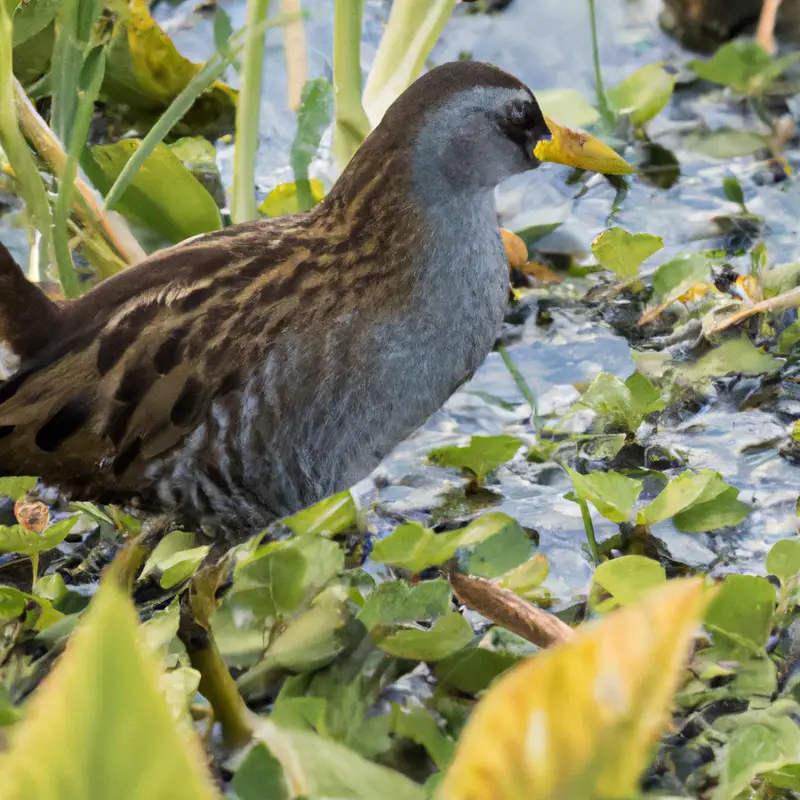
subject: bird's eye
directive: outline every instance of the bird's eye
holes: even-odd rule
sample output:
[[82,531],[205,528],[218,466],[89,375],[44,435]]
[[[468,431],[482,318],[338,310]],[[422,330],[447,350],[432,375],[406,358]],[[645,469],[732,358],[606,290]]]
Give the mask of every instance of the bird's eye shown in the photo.
[[523,123],[527,116],[528,110],[523,102],[519,100],[516,100],[509,104],[508,113],[509,120],[514,123],[519,124]]

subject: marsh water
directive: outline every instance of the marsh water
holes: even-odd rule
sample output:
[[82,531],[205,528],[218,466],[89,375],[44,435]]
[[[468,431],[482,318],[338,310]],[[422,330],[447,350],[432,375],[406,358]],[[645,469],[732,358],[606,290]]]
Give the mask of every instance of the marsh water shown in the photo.
[[[771,265],[800,260],[800,188],[795,180],[773,182],[765,165],[750,157],[716,159],[687,148],[687,136],[700,125],[766,131],[749,108],[714,87],[679,87],[666,110],[648,125],[649,137],[678,156],[681,177],[667,190],[636,177],[623,198],[607,180],[594,176],[586,187],[566,185],[567,169],[551,165],[501,186],[497,196],[502,225],[515,230],[534,224],[561,223],[559,228],[537,244],[543,251],[569,253],[580,263],[589,262],[591,240],[610,224],[663,236],[665,247],[648,262],[651,268],[684,251],[732,245],[711,219],[737,210],[723,195],[722,178],[732,172],[742,181],[749,211],[767,219],[763,235]],[[645,439],[645,448],[659,446],[682,454],[688,467],[717,469],[756,509],[738,528],[711,535],[678,533],[668,521],[652,530],[676,562],[718,571],[758,571],[770,544],[797,531],[796,503],[800,484],[800,469],[781,457],[775,443],[786,436],[789,419],[800,411],[800,398],[787,393],[766,409],[739,410],[746,384],[738,389],[712,391],[701,407],[663,424]],[[465,443],[470,435],[509,432],[533,441],[529,409],[497,353],[492,353],[472,381],[380,467],[380,493],[370,479],[356,489],[365,505],[377,500],[371,520],[379,529],[392,527],[400,516],[435,522],[463,482],[457,472],[429,466],[423,457],[435,446]],[[514,0],[501,14],[468,14],[464,5],[456,9],[430,59],[433,65],[468,54],[512,71],[534,90],[574,88],[593,101],[595,93],[587,0]],[[579,395],[575,385],[587,382],[603,369],[624,378],[635,369],[628,341],[581,301],[593,279],[568,280],[552,289],[535,290],[525,301],[531,312],[520,324],[507,326],[508,351],[538,398],[539,412],[547,422],[564,413]],[[496,505],[539,533],[541,549],[549,559],[551,571],[547,586],[561,602],[586,591],[592,573],[579,508],[562,497],[571,488],[566,474],[554,464],[534,464],[519,458],[501,469],[490,483]],[[691,56],[658,28],[659,0],[604,0],[599,5],[598,33],[603,76],[608,85],[614,85],[640,66],[663,59],[679,68]],[[269,31],[265,64],[257,179],[260,197],[278,183],[294,179],[288,164],[296,118],[285,106],[286,82],[280,31]],[[195,0],[173,5],[159,2],[153,14],[185,55],[197,61],[214,53],[212,17],[196,10]],[[331,0],[306,0],[310,77],[331,77],[332,20]],[[369,67],[390,3],[367,0],[362,60]],[[237,28],[244,23],[244,1],[219,0]],[[230,182],[232,146],[218,144],[218,159],[224,182]],[[333,171],[324,149],[311,171],[329,184]],[[594,523],[600,540],[618,533],[619,527],[597,516]],[[732,266],[745,272],[750,257],[732,256]],[[548,307],[548,325],[537,324],[537,309]],[[786,153],[790,165],[800,163],[798,153]]]

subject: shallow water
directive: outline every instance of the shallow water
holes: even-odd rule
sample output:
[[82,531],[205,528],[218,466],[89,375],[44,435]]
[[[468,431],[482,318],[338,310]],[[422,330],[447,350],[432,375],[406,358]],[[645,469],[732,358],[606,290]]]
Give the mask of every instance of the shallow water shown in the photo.
[[[561,221],[563,226],[540,243],[543,249],[586,256],[592,239],[610,223],[663,236],[665,248],[652,259],[652,267],[682,251],[726,244],[710,218],[737,210],[722,193],[722,178],[731,171],[741,179],[749,209],[769,220],[765,236],[771,264],[800,260],[800,189],[795,181],[761,186],[765,168],[749,157],[720,161],[685,150],[684,135],[701,123],[763,131],[762,124],[721,91],[678,90],[667,109],[647,127],[652,139],[678,154],[682,176],[672,188],[662,191],[637,178],[613,214],[616,191],[604,178],[591,179],[588,191],[576,200],[579,188],[565,185],[566,168],[548,166],[500,187],[498,201],[502,224],[513,229],[534,223]],[[656,430],[648,442],[686,453],[689,467],[718,469],[757,509],[736,531],[712,536],[680,534],[667,522],[654,530],[677,561],[719,570],[757,570],[772,542],[797,530],[795,509],[800,471],[778,456],[775,442],[786,435],[787,425],[764,410],[736,411],[732,404],[715,400],[676,427]],[[502,14],[467,15],[463,6],[455,13],[429,60],[434,64],[454,59],[464,52],[512,71],[534,89],[573,88],[592,100],[594,79],[586,0],[516,0]],[[470,435],[509,432],[532,438],[528,409],[498,355],[492,354],[477,375],[421,430],[401,445],[377,472],[389,483],[377,494],[370,479],[357,487],[363,501],[378,500],[372,522],[382,528],[399,513],[430,521],[446,492],[462,485],[458,474],[426,465],[423,458],[431,448],[465,441]],[[554,307],[552,324],[541,329],[530,316],[509,352],[539,399],[541,415],[562,414],[577,396],[573,383],[587,381],[603,369],[626,378],[634,369],[627,342],[606,325],[595,321],[576,303],[563,302]],[[518,460],[500,469],[492,488],[501,494],[498,507],[538,531],[552,570],[547,586],[563,601],[585,590],[591,574],[578,507],[561,496],[571,488],[565,474],[552,464],[536,465]],[[611,86],[644,64],[663,59],[678,66],[691,56],[660,31],[656,22],[661,0],[602,0],[598,23],[603,76]],[[285,74],[279,30],[268,32],[257,183],[260,194],[293,177],[286,164],[294,130],[294,115],[285,107]],[[214,50],[211,18],[194,13],[194,0],[174,6],[162,3],[153,12],[184,54],[196,60],[207,58]],[[310,77],[330,77],[333,5],[327,0],[306,0]],[[390,3],[367,1],[362,59],[368,68]],[[244,1],[220,0],[236,28],[244,23]],[[225,182],[230,180],[232,147],[219,145],[219,163]],[[331,171],[324,151],[311,170],[329,183]],[[602,539],[617,532],[617,526],[596,516],[597,536]],[[479,391],[520,405],[509,411],[474,394]],[[800,163],[797,153],[787,153],[793,167]]]

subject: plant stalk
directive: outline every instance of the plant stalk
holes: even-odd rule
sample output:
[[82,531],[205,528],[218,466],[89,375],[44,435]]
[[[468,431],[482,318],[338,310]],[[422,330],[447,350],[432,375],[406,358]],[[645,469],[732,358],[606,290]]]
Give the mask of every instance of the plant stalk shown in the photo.
[[588,0],[589,8],[594,70],[595,78],[595,86],[597,98],[598,109],[607,125],[613,124],[614,115],[611,109],[605,90],[601,71],[595,7],[595,0]]
[[[239,223],[254,219],[258,216],[255,197],[255,179],[256,157],[259,139],[260,110],[265,42],[265,33],[261,32],[250,37],[244,47],[240,77],[240,90],[236,115],[236,131],[231,209],[232,222]],[[246,8],[246,29],[261,25],[265,21],[269,7],[269,0],[248,0]]]
[[581,510],[582,519],[584,526],[590,553],[596,567],[600,562],[599,552],[593,523],[587,501],[577,496],[576,500]]

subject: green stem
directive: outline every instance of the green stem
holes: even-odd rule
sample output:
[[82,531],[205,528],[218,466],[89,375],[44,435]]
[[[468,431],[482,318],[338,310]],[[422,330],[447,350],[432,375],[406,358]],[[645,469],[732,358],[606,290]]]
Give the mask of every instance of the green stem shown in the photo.
[[498,346],[498,351],[506,367],[512,376],[518,388],[525,399],[531,407],[532,419],[534,428],[538,442],[541,438],[541,426],[536,398],[529,385],[503,346]]
[[591,518],[591,514],[586,500],[577,496],[577,502],[581,510],[581,514],[586,534],[588,546],[595,565],[600,564],[599,552],[593,522]]
[[[263,73],[265,34],[262,32],[249,38],[244,49],[240,74],[240,88],[236,116],[236,131],[231,208],[231,220],[238,224],[258,217],[255,197],[255,171],[259,132],[261,93]],[[269,0],[248,0],[246,8],[246,27],[251,28],[263,24],[268,12]]]
[[605,90],[601,71],[595,7],[595,0],[588,0],[590,17],[590,23],[592,38],[593,59],[595,78],[595,85],[598,107],[602,117],[607,124],[613,123],[614,116],[611,110]]
[[14,81],[12,59],[12,15],[16,2],[12,0],[0,0],[0,144],[7,157],[35,226],[41,234],[41,252],[49,259],[50,253],[52,217],[45,187],[33,156],[20,131],[17,121],[14,100]]
[[362,103],[362,75],[360,61],[361,33],[364,0],[335,0],[334,13],[333,72],[335,107],[335,124],[333,138],[333,153],[339,168],[344,168],[369,132],[370,125]]

